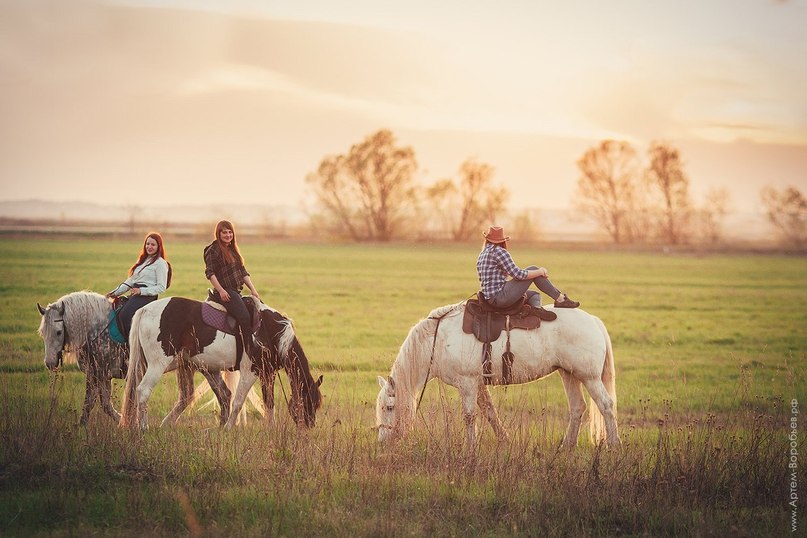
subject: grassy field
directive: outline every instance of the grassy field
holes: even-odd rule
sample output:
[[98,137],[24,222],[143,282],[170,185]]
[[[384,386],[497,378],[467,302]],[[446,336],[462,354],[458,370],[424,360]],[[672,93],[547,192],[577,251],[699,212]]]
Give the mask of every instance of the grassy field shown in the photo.
[[[553,281],[606,323],[612,337],[616,358],[619,419],[624,446],[618,450],[595,450],[584,438],[574,453],[556,450],[566,424],[566,404],[559,376],[523,386],[492,389],[493,397],[512,439],[501,446],[480,420],[481,445],[476,457],[462,450],[462,426],[455,389],[433,382],[428,385],[415,433],[393,449],[378,448],[373,427],[377,375],[386,375],[409,328],[435,307],[464,300],[477,289],[474,262],[479,245],[339,245],[243,244],[242,250],[262,299],[291,316],[317,376],[324,373],[324,405],[311,432],[298,432],[289,421],[279,386],[277,424],[269,429],[255,418],[237,432],[220,432],[210,407],[182,418],[179,427],[162,431],[155,426],[176,399],[174,378],[166,375],[150,403],[152,427],[143,437],[119,430],[97,408],[86,428],[77,427],[84,378],[73,365],[54,375],[45,370],[36,301],[46,304],[71,291],[89,289],[104,293],[122,281],[140,246],[140,240],[0,240],[0,466],[0,535],[148,534],[153,535],[529,535],[779,535],[791,532],[789,437],[793,402],[807,402],[805,371],[807,344],[807,261],[804,257],[664,254],[546,249],[515,245],[512,254],[519,265],[534,263],[548,267]],[[202,243],[178,243],[166,238],[175,281],[168,294],[203,298],[208,284],[203,275]],[[796,448],[804,453],[803,425],[799,421]],[[797,527],[805,529],[804,510],[799,507]],[[803,471],[798,467],[796,478],[803,493]],[[122,384],[115,384],[118,403]]]

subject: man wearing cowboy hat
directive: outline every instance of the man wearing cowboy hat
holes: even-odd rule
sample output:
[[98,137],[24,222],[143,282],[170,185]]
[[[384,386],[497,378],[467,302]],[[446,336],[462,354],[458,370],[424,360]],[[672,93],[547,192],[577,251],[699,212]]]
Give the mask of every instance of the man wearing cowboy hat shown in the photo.
[[[580,303],[571,299],[555,287],[548,278],[548,273],[545,268],[532,265],[524,269],[519,268],[513,261],[507,247],[510,237],[505,235],[503,228],[499,226],[491,226],[483,233],[485,243],[477,261],[477,269],[481,288],[480,293],[486,301],[495,307],[504,308],[513,304],[526,293],[530,305],[537,309],[541,318],[550,321],[556,319],[556,314],[542,308],[540,293],[529,289],[532,284],[554,299],[554,307],[559,308],[578,308]],[[507,280],[508,275],[511,279]]]

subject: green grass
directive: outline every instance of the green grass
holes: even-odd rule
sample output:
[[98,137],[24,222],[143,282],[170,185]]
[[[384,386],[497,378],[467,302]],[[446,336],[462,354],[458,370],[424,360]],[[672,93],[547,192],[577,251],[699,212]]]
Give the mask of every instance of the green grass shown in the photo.
[[[218,430],[213,409],[195,410],[172,431],[155,428],[176,398],[175,378],[165,375],[150,402],[152,429],[142,437],[119,430],[96,408],[86,429],[77,426],[84,378],[74,365],[55,375],[44,370],[36,301],[45,304],[75,290],[109,291],[123,279],[140,247],[140,240],[0,240],[0,433],[0,535],[122,534],[295,535],[572,535],[783,534],[789,527],[786,429],[792,399],[806,403],[807,298],[805,258],[768,255],[699,255],[553,250],[514,245],[516,263],[548,266],[551,280],[607,324],[615,348],[622,450],[596,451],[585,442],[572,454],[555,450],[565,430],[566,403],[559,377],[491,391],[512,441],[499,447],[489,427],[480,421],[480,451],[474,458],[462,450],[462,426],[455,389],[435,382],[428,385],[415,433],[393,451],[377,447],[373,430],[377,375],[386,375],[409,328],[437,306],[464,300],[477,289],[474,263],[479,245],[328,245],[252,243],[241,245],[252,277],[265,302],[291,315],[316,375],[324,373],[324,403],[312,432],[298,432],[288,420],[282,389],[277,386],[278,423],[270,429],[255,418],[234,433]],[[204,298],[206,287],[201,244],[166,240],[175,280],[168,294]]]

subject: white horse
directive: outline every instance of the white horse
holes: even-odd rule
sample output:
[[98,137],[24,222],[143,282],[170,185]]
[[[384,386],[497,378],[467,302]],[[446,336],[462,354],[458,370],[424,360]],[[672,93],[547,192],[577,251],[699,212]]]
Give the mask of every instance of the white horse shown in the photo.
[[138,310],[134,316],[129,338],[130,353],[120,426],[126,427],[139,425],[142,430],[148,427],[147,405],[152,391],[164,373],[189,363],[204,371],[215,372],[238,369],[240,377],[225,430],[235,424],[247,396],[255,381],[260,379],[263,386],[264,403],[269,410],[273,410],[273,390],[275,375],[280,368],[285,369],[291,386],[290,413],[299,426],[312,427],[315,423],[315,414],[321,403],[320,387],[322,376],[315,381],[311,375],[308,360],[295,334],[291,320],[262,303],[256,309],[261,322],[255,338],[262,348],[262,356],[252,360],[245,351],[239,363],[236,341],[241,338],[217,330],[202,321],[202,302],[180,297],[174,297],[155,301]]
[[[420,394],[430,379],[437,378],[459,390],[466,429],[466,442],[473,451],[476,445],[475,409],[478,404],[501,441],[508,437],[494,407],[487,386],[483,383],[482,345],[473,334],[464,334],[462,326],[464,302],[436,309],[412,328],[400,349],[388,378],[378,377],[380,388],[376,404],[376,418],[379,442],[401,436],[412,428]],[[605,441],[612,446],[620,444],[617,425],[614,357],[608,332],[600,319],[580,309],[556,309],[556,321],[544,322],[539,329],[511,331],[511,350],[515,357],[511,368],[512,384],[531,382],[558,371],[561,376],[568,400],[570,416],[563,444],[568,447],[575,447],[586,405],[582,389],[584,385],[594,403],[590,410],[590,434],[595,445]],[[492,344],[493,370],[492,384],[502,384],[501,360],[496,360],[505,350],[507,336],[503,330],[501,337]]]
[[[86,424],[91,411],[99,398],[103,411],[118,423],[120,416],[111,401],[112,377],[110,366],[114,359],[125,365],[128,350],[125,345],[114,342],[109,336],[108,325],[112,306],[105,296],[89,291],[78,291],[67,294],[45,307],[37,303],[38,310],[42,316],[38,332],[45,344],[44,362],[49,371],[58,369],[66,355],[73,358],[86,377],[85,396],[80,419],[80,424]],[[220,402],[226,402],[221,407],[221,421],[226,423],[229,413],[230,393],[219,374],[203,373]],[[177,407],[193,398],[193,368],[184,368],[177,371],[180,396]]]

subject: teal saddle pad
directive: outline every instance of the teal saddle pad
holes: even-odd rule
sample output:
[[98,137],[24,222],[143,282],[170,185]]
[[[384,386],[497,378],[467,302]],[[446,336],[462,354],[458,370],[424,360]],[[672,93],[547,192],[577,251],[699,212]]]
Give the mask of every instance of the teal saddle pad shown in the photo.
[[122,333],[118,322],[117,311],[113,310],[109,313],[108,320],[109,318],[108,329],[109,333],[112,340],[118,343],[123,344],[127,344],[127,339]]

